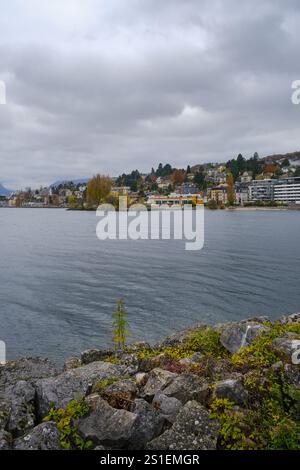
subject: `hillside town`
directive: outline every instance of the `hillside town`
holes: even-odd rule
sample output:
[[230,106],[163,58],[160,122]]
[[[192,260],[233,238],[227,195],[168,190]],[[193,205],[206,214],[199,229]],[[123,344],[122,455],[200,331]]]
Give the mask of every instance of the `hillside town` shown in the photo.
[[141,173],[137,170],[115,177],[103,177],[110,181],[106,191],[106,196],[92,200],[89,196],[89,185],[92,179],[58,182],[46,187],[35,189],[28,188],[3,194],[0,189],[0,207],[49,208],[61,208],[83,210],[93,209],[101,202],[108,202],[116,206],[118,197],[122,195],[128,198],[129,204],[136,203],[146,204],[150,208],[157,208],[188,204],[196,205],[204,203],[210,209],[223,209],[227,207],[275,206],[291,206],[300,207],[300,151],[292,154],[276,155],[260,158],[256,152],[252,158],[245,159],[240,153],[237,158],[223,163],[212,163],[200,164],[183,168],[175,168],[168,164],[159,164],[157,169],[152,168],[151,173]]

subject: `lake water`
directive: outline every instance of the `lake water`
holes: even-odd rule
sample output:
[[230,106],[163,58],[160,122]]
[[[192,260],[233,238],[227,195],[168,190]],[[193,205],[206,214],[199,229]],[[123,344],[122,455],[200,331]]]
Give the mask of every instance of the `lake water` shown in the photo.
[[300,311],[300,239],[300,211],[205,211],[205,245],[202,251],[186,252],[182,241],[98,241],[95,232],[97,220],[94,212],[70,212],[62,210],[32,209],[0,209],[1,242],[0,247],[0,317],[1,321],[0,338],[6,342],[8,359],[24,356],[46,356],[60,363],[67,357],[74,355],[87,348],[110,346],[112,314],[117,298],[123,298],[127,306],[134,340],[144,339],[153,342],[182,327],[201,321],[212,324],[229,320],[237,320],[263,314],[275,319],[284,314]]

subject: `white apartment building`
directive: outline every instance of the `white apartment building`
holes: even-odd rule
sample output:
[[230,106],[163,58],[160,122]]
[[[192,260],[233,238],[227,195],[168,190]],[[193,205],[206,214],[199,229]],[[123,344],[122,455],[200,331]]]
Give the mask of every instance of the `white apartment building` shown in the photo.
[[248,189],[249,193],[249,201],[255,202],[260,201],[269,201],[273,200],[273,192],[274,184],[276,180],[270,179],[266,179],[264,180],[253,180]]
[[274,186],[274,201],[278,202],[287,203],[293,203],[300,204],[300,177],[292,177],[290,178],[278,180]]
[[300,204],[300,177],[291,177],[287,178],[278,179],[257,180],[253,181],[249,187],[249,201],[257,202],[258,201],[274,201],[288,204],[289,203],[294,203]]

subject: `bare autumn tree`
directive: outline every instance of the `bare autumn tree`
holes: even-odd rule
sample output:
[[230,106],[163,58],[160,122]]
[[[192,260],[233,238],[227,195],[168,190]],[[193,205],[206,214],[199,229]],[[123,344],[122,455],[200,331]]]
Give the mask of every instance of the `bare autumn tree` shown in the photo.
[[236,198],[234,186],[234,178],[231,172],[228,172],[227,177],[227,195],[228,203],[230,206],[234,205]]
[[174,170],[171,176],[171,179],[174,184],[182,184],[184,182],[185,178],[185,174],[181,171],[177,169],[175,170]]
[[87,202],[90,204],[94,204],[98,205],[105,202],[111,191],[112,186],[112,182],[111,177],[98,174],[92,178],[88,183],[87,190]]

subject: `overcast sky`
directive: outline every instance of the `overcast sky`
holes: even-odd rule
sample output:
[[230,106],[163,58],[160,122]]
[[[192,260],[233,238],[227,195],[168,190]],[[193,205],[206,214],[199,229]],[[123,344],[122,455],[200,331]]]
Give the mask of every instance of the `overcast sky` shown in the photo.
[[300,78],[299,56],[300,50],[300,4],[299,0],[126,0],[2,0],[0,19],[0,79],[5,81],[7,89],[7,105],[0,105],[0,181],[10,188],[45,185],[58,179],[86,177],[98,172],[114,175],[133,169],[149,170],[160,162],[181,166],[210,161],[223,161],[241,152],[248,157],[256,151],[261,155],[300,150],[300,107],[291,104],[291,82]]

